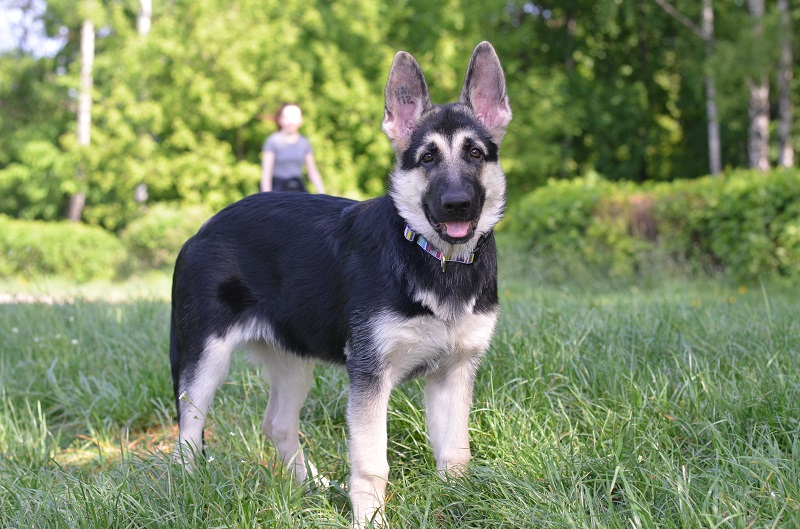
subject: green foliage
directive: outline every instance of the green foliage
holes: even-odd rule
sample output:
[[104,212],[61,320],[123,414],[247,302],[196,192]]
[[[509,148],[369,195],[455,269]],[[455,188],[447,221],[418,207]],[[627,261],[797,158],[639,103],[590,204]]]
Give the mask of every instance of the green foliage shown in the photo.
[[[21,53],[8,52],[4,54],[0,52],[0,168],[21,160],[21,152],[28,142],[48,142],[54,149],[58,143],[58,138],[67,129],[67,123],[75,119],[74,114],[69,107],[67,88],[57,81],[58,77],[53,71],[57,66],[57,62],[51,58],[34,59]],[[30,160],[26,159],[24,163],[28,164]]]
[[800,171],[773,171],[766,177],[760,173],[749,171],[738,172],[725,179],[722,185],[713,187],[705,197],[707,203],[706,216],[698,223],[705,233],[704,242],[710,249],[710,253],[728,269],[738,276],[751,277],[766,273],[778,272],[785,275],[800,276],[800,249],[797,235],[800,230]]
[[21,146],[19,154],[19,161],[11,164],[0,172],[0,214],[17,215],[22,218],[52,220],[63,218],[71,182],[68,176],[76,169],[71,158],[48,141],[37,140],[28,142]]
[[576,259],[613,275],[629,275],[659,259],[666,258],[706,271],[722,271],[734,278],[746,280],[770,273],[800,279],[800,171],[780,170],[765,174],[748,171],[734,172],[722,178],[706,178],[645,186],[609,183],[592,176],[567,182],[556,181],[525,196],[514,208],[513,216],[503,227],[525,238],[540,255],[568,263]]
[[65,222],[52,223],[16,220],[0,215],[0,277],[17,276],[29,279],[44,275],[57,275],[79,281],[87,281],[91,279],[114,277],[125,259],[126,253],[120,241],[113,235],[100,228]]
[[144,268],[168,268],[173,266],[179,251],[188,238],[195,234],[202,224],[211,216],[212,212],[207,208],[202,206],[182,207],[176,204],[160,203],[148,209],[138,218],[130,222],[121,234],[121,240],[125,245],[132,259],[136,259],[136,266]]
[[532,241],[537,250],[545,254],[560,254],[574,251],[581,252],[587,240],[586,233],[591,223],[592,215],[601,196],[611,185],[595,174],[583,178],[571,180],[550,180],[548,184],[524,196],[514,207],[504,227],[528,240]]
[[[87,195],[83,221],[118,232],[140,212],[133,191],[146,184],[150,203],[204,204],[215,210],[258,190],[261,145],[275,125],[265,118],[283,101],[300,102],[307,119],[302,130],[309,137],[329,193],[360,198],[384,193],[393,155],[381,128],[384,83],[395,51],[409,50],[423,66],[434,103],[451,101],[459,91],[471,51],[479,40],[491,40],[503,62],[514,117],[503,145],[502,162],[508,176],[508,196],[514,200],[551,180],[595,173],[614,181],[670,181],[676,178],[695,178],[708,173],[704,78],[710,73],[716,75],[724,164],[734,168],[746,165],[747,76],[775,69],[777,28],[772,4],[763,24],[767,39],[755,39],[747,9],[735,2],[715,4],[715,52],[709,59],[698,37],[652,2],[577,0],[565,3],[494,0],[403,1],[241,0],[232,5],[218,0],[155,2],[150,33],[141,36],[136,29],[137,2],[100,0],[79,3],[50,0],[42,19],[51,35],[66,27],[66,45],[56,57],[36,59],[16,50],[0,55],[0,213],[22,218],[55,219],[63,213],[69,196],[80,190]],[[90,147],[77,145],[74,116],[79,74],[79,35],[83,17],[91,17],[97,29]],[[701,4],[691,0],[674,0],[672,5],[699,24]]]

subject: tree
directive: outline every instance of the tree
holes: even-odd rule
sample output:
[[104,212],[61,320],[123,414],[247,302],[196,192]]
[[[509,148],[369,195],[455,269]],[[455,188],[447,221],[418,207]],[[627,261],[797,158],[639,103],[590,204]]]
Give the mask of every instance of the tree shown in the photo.
[[[722,170],[720,132],[718,112],[716,98],[716,84],[714,76],[710,72],[708,66],[704,76],[708,137],[709,164],[710,174],[719,175]],[[703,0],[702,11],[702,23],[700,27],[666,0],[655,0],[667,13],[688,28],[703,41],[707,61],[713,55],[714,43],[714,13],[712,0]]]
[[[716,82],[714,76],[706,71],[704,78],[708,124],[709,163],[711,175],[719,175],[722,169],[720,129],[716,97]],[[714,41],[714,13],[712,0],[703,0],[701,32],[705,47],[705,54],[707,61],[713,53]]]
[[777,5],[779,18],[780,50],[779,66],[777,76],[777,84],[779,101],[778,106],[778,115],[779,119],[778,130],[778,165],[782,167],[794,167],[794,150],[792,140],[792,89],[793,65],[791,19],[788,0],[778,0]]
[[152,13],[152,0],[140,0],[140,8],[137,15],[137,30],[140,36],[145,36],[150,32]]
[[[81,34],[81,46],[80,50],[81,60],[79,101],[77,113],[77,131],[78,145],[83,149],[88,149],[91,139],[91,124],[92,92],[93,82],[92,73],[95,49],[95,40],[94,25],[91,19],[85,19],[82,25]],[[80,220],[87,196],[82,188],[85,182],[85,167],[79,165],[76,172],[77,191],[70,198],[67,216],[73,222]]]
[[[762,71],[758,71],[747,77],[747,84],[750,92],[748,107],[749,124],[748,135],[748,159],[750,167],[762,171],[766,171],[770,168],[769,153],[769,85],[766,73]],[[748,8],[753,20],[753,39],[756,44],[763,44],[763,22],[765,7],[765,0],[748,0]]]

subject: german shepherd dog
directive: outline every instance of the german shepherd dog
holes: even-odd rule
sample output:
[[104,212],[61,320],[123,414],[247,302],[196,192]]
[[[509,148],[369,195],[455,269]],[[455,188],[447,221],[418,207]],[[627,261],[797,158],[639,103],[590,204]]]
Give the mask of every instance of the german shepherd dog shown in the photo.
[[180,430],[177,457],[187,465],[203,448],[203,428],[214,394],[227,376],[233,349],[243,348],[262,365],[270,396],[261,429],[275,443],[279,455],[300,483],[316,470],[305,460],[299,441],[299,413],[310,388],[315,362],[341,364],[349,375],[348,429],[351,470],[349,488],[354,524],[383,523],[382,510],[389,471],[387,459],[387,407],[392,387],[415,377],[424,377],[427,424],[438,473],[460,473],[470,460],[468,419],[477,367],[490,342],[498,315],[496,246],[493,231],[505,208],[505,179],[497,154],[511,116],[502,67],[491,44],[484,42],[475,47],[458,103],[432,106],[425,78],[416,60],[406,52],[396,53],[385,89],[385,114],[382,127],[397,154],[387,196],[361,202],[331,196],[285,193],[260,193],[232,204],[211,218],[184,244],[176,263],[173,281],[170,344],[170,357]]

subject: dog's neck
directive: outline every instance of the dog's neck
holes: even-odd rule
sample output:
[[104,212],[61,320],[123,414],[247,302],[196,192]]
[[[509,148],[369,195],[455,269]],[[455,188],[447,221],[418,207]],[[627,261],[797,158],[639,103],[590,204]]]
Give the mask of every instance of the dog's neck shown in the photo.
[[415,243],[427,253],[440,261],[443,273],[448,262],[455,262],[463,264],[473,264],[485,247],[491,232],[480,236],[474,249],[469,255],[463,256],[453,256],[445,254],[442,250],[438,249],[428,241],[421,235],[413,231],[406,225],[404,229],[404,239]]

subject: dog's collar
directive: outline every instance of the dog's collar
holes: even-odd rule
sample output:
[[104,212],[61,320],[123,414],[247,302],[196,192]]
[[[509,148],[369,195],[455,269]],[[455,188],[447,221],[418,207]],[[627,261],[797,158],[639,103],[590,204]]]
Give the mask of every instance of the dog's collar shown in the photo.
[[434,246],[421,235],[413,231],[407,226],[404,227],[404,238],[409,241],[414,242],[422,248],[427,253],[440,261],[443,272],[447,262],[456,262],[464,264],[472,264],[484,249],[488,238],[486,234],[480,237],[476,246],[472,253],[463,257],[452,257],[445,254]]

